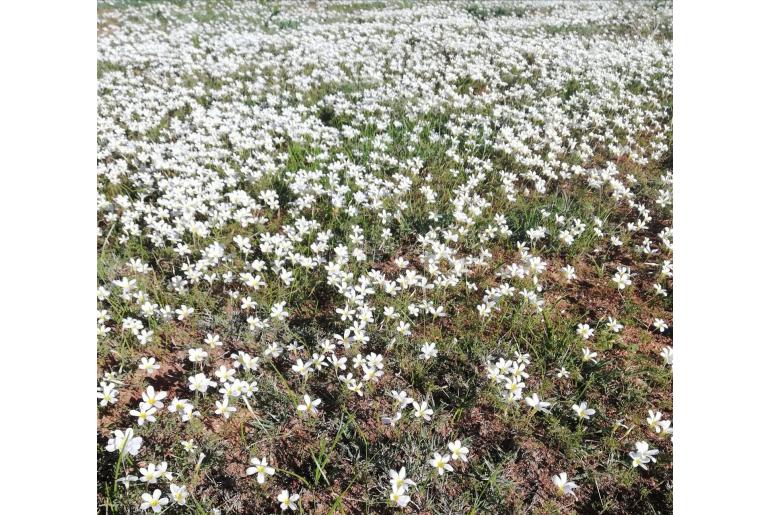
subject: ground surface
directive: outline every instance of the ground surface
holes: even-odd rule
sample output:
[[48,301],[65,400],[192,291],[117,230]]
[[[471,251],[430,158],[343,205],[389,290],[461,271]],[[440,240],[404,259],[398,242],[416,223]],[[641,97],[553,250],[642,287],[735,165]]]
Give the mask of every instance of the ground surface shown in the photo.
[[[471,3],[363,2],[349,3],[130,2],[98,5],[98,512],[273,513],[284,508],[306,513],[670,513],[672,490],[672,102],[671,4],[662,3],[559,2]],[[577,487],[559,489],[552,478],[563,472]],[[411,482],[390,481],[389,471],[402,469]],[[261,475],[250,460],[264,458],[269,468]]]

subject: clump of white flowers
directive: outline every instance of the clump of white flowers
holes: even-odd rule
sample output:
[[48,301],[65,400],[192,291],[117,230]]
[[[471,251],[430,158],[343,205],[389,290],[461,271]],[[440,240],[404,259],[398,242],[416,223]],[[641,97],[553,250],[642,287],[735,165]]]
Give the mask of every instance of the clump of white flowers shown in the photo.
[[[356,512],[373,505],[371,490],[392,508],[428,512],[480,511],[492,489],[478,489],[472,509],[457,486],[486,477],[475,465],[501,467],[500,434],[539,439],[551,427],[590,433],[573,456],[597,455],[610,431],[611,397],[620,391],[605,383],[620,370],[638,370],[633,353],[648,354],[662,371],[673,364],[671,299],[673,295],[672,54],[670,5],[587,2],[351,2],[336,0],[316,9],[299,2],[107,3],[98,12],[96,215],[99,264],[96,292],[98,442],[114,476],[98,485],[105,493],[120,484],[117,512],[211,509],[213,513],[315,510],[315,488],[345,486],[331,510]],[[647,405],[619,415],[668,454],[674,413],[657,392],[642,428]],[[585,512],[597,510],[591,499],[576,499],[577,484],[561,471],[546,486]],[[344,478],[345,471],[371,469],[382,456],[405,465],[388,473],[389,484],[366,473]],[[648,468],[659,451],[641,440],[630,455],[633,467]],[[561,465],[577,478],[592,477],[589,459]],[[231,502],[242,488],[258,490],[254,504]],[[653,350],[637,341],[640,328],[657,343]],[[202,497],[215,488],[223,501],[218,508]],[[236,494],[213,481],[223,475],[236,484]],[[632,389],[636,371],[616,379]]]
[[391,490],[389,496],[389,501],[399,508],[405,507],[410,503],[411,498],[408,494],[410,488],[416,486],[415,482],[406,476],[406,471],[405,467],[401,467],[399,471],[391,470],[389,472],[389,479]]
[[495,363],[493,358],[489,359],[487,365],[487,377],[496,384],[500,391],[503,398],[506,402],[511,403],[522,399],[524,390],[526,387],[524,380],[530,376],[526,371],[529,356],[521,355],[514,360],[499,358]]

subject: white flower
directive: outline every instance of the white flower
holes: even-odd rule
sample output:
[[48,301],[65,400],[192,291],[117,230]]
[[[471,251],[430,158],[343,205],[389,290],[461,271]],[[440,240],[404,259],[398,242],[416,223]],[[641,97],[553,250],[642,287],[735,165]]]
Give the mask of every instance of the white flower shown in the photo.
[[443,475],[445,471],[452,471],[454,470],[450,462],[450,455],[443,455],[435,451],[433,458],[429,462],[432,467],[436,468],[439,475]]
[[540,400],[537,394],[534,394],[530,397],[526,397],[525,400],[526,404],[531,407],[538,411],[549,413],[550,411],[547,409],[550,407],[551,403]]
[[303,377],[307,377],[312,370],[313,370],[312,366],[310,362],[305,362],[301,359],[298,358],[295,365],[292,365],[291,370],[299,374]]
[[488,304],[484,303],[476,306],[477,310],[478,311],[481,318],[487,318],[492,312],[492,306]]
[[285,320],[290,314],[285,310],[286,302],[279,302],[272,305],[270,313],[270,317],[276,319],[281,320]]
[[671,420],[663,420],[661,412],[658,411],[654,412],[652,410],[648,410],[648,416],[646,420],[649,426],[657,433],[662,433],[668,435],[673,432],[673,428],[671,428]]
[[659,330],[659,332],[663,333],[667,330],[669,326],[668,325],[664,320],[659,318],[655,318],[653,324],[654,327]]
[[236,408],[232,406],[229,406],[229,398],[227,395],[223,397],[222,401],[215,401],[215,407],[216,405],[215,413],[218,415],[222,415],[226,419],[228,419],[232,413],[236,411]]
[[321,399],[317,399],[313,400],[309,395],[305,394],[303,397],[304,402],[299,404],[296,409],[302,414],[304,413],[308,413],[311,415],[318,415],[317,405],[318,407],[321,403]]
[[189,361],[195,363],[203,361],[208,355],[208,352],[207,352],[201,348],[194,348],[188,350],[188,357]]
[[460,440],[458,440],[449,443],[448,446],[453,460],[460,460],[467,463],[467,456],[469,452],[468,448],[463,446]]
[[97,398],[100,399],[100,406],[103,407],[107,406],[109,404],[115,404],[118,399],[118,393],[114,383],[109,383],[102,381],[97,389]]
[[414,418],[422,418],[426,421],[430,421],[433,414],[434,413],[432,409],[428,407],[427,400],[420,403],[413,401],[412,405],[414,409]]
[[199,373],[194,376],[188,377],[189,385],[189,389],[192,391],[197,391],[205,394],[209,387],[215,387],[217,383],[209,379],[204,373]]
[[399,404],[399,408],[403,409],[407,406],[413,403],[414,399],[408,395],[406,391],[401,391],[391,390],[390,394]]
[[156,370],[160,369],[160,365],[156,363],[155,357],[142,357],[140,362],[139,369],[145,371],[148,375],[152,375]]
[[281,510],[283,511],[287,509],[294,511],[297,509],[296,501],[300,498],[299,494],[294,493],[290,494],[288,490],[282,490],[280,494],[278,495],[277,500],[280,504]]
[[590,350],[590,349],[586,347],[582,349],[582,362],[586,362],[590,361],[594,363],[597,363],[597,353]]
[[105,450],[112,452],[126,453],[136,457],[142,445],[143,440],[142,437],[134,436],[133,429],[129,428],[124,431],[118,430],[113,431],[114,437],[109,440]]
[[143,501],[140,506],[141,510],[145,511],[150,507],[154,513],[160,513],[164,506],[168,504],[169,500],[165,497],[161,497],[162,493],[160,489],[155,489],[152,495],[148,493],[143,493],[141,497],[142,501]]
[[131,415],[137,417],[137,422],[139,426],[143,425],[147,422],[155,422],[156,420],[155,414],[158,412],[157,408],[148,405],[144,403],[142,403],[139,410],[130,410],[129,413]]
[[175,312],[178,316],[177,317],[180,321],[184,320],[188,317],[194,313],[194,309],[185,305],[181,305],[181,307],[175,310]]
[[567,473],[562,472],[558,475],[552,476],[552,481],[556,487],[560,495],[571,495],[574,497],[577,495],[573,491],[578,488],[576,484],[572,481],[568,481]]
[[608,317],[607,322],[607,326],[612,332],[617,333],[625,327],[612,317]]
[[618,289],[622,290],[631,285],[630,272],[628,268],[624,266],[618,266],[617,270],[612,279],[616,284]]
[[656,462],[656,458],[654,456],[660,452],[655,449],[651,449],[646,441],[640,441],[635,444],[636,450],[628,453],[632,460],[632,465],[634,468],[641,467],[647,471],[647,465],[651,462]]
[[389,500],[397,506],[401,508],[405,507],[410,503],[411,497],[406,494],[406,490],[403,488],[393,488],[390,493]]
[[168,466],[167,462],[163,461],[158,465],[150,463],[145,467],[140,468],[141,477],[140,480],[149,484],[155,484],[159,479],[164,478],[170,481],[173,479],[173,474],[167,470]]
[[587,420],[595,414],[595,410],[588,407],[586,402],[581,402],[579,406],[576,404],[572,406],[573,411],[575,411],[577,417],[582,420],[583,419]]
[[432,358],[437,356],[436,343],[426,343],[422,345],[421,350],[422,353],[420,357],[424,360],[428,360]]
[[586,340],[590,339],[593,335],[594,331],[588,324],[579,324],[576,331],[578,335],[582,337]]
[[246,469],[246,474],[249,475],[257,474],[257,482],[261,484],[265,483],[267,476],[271,476],[275,474],[275,469],[269,466],[267,461],[264,457],[260,460],[259,458],[253,458],[249,461],[253,466]]
[[398,472],[393,469],[389,470],[390,483],[393,491],[398,491],[407,492],[409,488],[416,485],[412,480],[406,477],[406,471],[405,467],[401,467],[401,468]]
[[158,409],[162,409],[164,405],[161,401],[167,397],[167,392],[163,391],[156,392],[152,386],[148,386],[145,392],[142,393],[143,404],[149,407],[154,407]]

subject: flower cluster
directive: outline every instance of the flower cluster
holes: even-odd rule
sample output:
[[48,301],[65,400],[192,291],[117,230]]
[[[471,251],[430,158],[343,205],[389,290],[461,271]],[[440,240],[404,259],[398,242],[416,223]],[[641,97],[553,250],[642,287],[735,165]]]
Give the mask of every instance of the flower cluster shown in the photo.
[[[581,503],[578,512],[607,510],[566,476],[590,483],[615,459],[611,441],[636,441],[631,469],[648,469],[663,485],[670,476],[671,384],[673,358],[672,85],[671,5],[592,2],[386,2],[334,0],[317,6],[296,2],[111,2],[99,2],[96,207],[98,263],[96,293],[100,503],[122,512],[175,510],[184,505],[203,512],[378,511],[383,503],[414,512],[510,512],[536,501],[523,498],[528,490],[559,503]],[[627,487],[612,483],[601,495],[627,496]],[[500,492],[521,479],[546,483]],[[472,483],[495,476],[498,489]],[[512,462],[537,471],[513,471]]]

